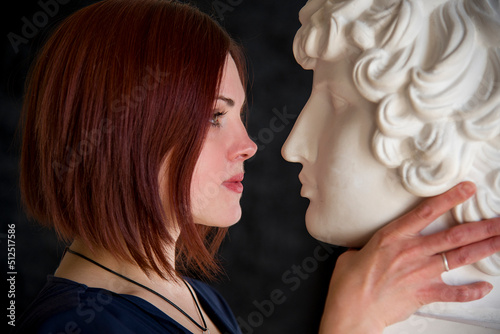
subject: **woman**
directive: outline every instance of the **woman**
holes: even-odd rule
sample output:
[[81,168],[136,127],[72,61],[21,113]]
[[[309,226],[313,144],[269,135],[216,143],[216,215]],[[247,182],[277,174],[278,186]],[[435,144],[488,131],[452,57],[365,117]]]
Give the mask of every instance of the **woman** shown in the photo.
[[[256,146],[249,138],[241,118],[245,103],[245,75],[241,51],[224,31],[207,16],[186,5],[156,0],[107,0],[82,9],[63,22],[44,47],[33,68],[26,95],[21,174],[21,188],[28,213],[41,222],[54,227],[61,237],[72,242],[56,271],[19,324],[18,332],[58,332],[239,333],[238,325],[224,300],[210,287],[186,276],[213,277],[218,270],[213,258],[227,227],[237,222],[241,214],[239,203],[242,190],[243,162],[255,154]],[[346,319],[337,317],[358,291],[358,286],[346,284],[346,269],[335,273],[323,320],[323,331],[334,332],[346,325]],[[429,208],[435,216],[472,194],[458,188],[447,194],[434,199],[389,227],[396,231],[392,239],[410,223],[430,223],[428,215],[421,218],[422,208]],[[393,321],[409,314],[422,302],[430,302],[440,297],[431,293],[424,300],[411,290],[400,315],[385,319]],[[481,226],[476,226],[471,236],[448,245],[451,249],[500,234],[492,228],[487,235]],[[349,252],[342,259],[355,258],[346,266],[357,264],[357,272],[363,272],[374,262],[364,253]],[[471,294],[467,299],[479,298],[489,290],[486,284],[464,287]],[[490,251],[473,244],[474,253],[469,261]],[[375,238],[370,247],[378,251],[383,234]],[[460,266],[464,261],[450,256],[450,266]],[[416,245],[425,247],[425,242],[412,235]],[[369,312],[381,312],[374,301]],[[424,281],[418,284],[422,291],[430,284]],[[348,286],[348,290],[334,291],[337,286]],[[392,306],[396,299],[382,300]],[[436,261],[433,257],[432,272],[436,270]],[[436,237],[446,244],[442,233]],[[462,232],[457,228],[449,234]]]

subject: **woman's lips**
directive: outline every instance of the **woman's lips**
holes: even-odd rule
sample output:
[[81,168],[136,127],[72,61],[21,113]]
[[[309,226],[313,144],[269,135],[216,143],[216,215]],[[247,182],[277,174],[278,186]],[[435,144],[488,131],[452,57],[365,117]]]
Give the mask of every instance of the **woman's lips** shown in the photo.
[[244,174],[240,173],[223,182],[223,185],[230,190],[237,193],[242,193],[244,188],[241,181],[243,180]]

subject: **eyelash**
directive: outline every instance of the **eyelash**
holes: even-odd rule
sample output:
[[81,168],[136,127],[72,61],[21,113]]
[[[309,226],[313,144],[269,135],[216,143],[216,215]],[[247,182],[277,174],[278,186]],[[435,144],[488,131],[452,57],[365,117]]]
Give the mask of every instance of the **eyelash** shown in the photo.
[[212,119],[210,121],[211,125],[215,127],[220,127],[221,125],[220,120],[219,122],[219,117],[225,116],[224,115],[228,112],[215,111],[213,114]]

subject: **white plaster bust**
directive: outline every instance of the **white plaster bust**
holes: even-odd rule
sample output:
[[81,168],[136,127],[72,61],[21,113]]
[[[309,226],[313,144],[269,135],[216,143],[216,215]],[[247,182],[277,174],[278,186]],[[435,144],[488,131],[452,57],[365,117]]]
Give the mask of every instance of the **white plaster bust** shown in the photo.
[[[284,159],[304,165],[299,177],[303,185],[301,195],[311,200],[305,218],[308,231],[317,239],[337,245],[360,247],[383,225],[407,211],[424,197],[436,195],[465,180],[473,181],[478,189],[476,195],[433,223],[425,232],[441,230],[451,225],[498,216],[500,210],[500,0],[309,0],[299,15],[302,25],[294,39],[294,55],[303,68],[315,70],[311,95],[283,148]],[[477,263],[442,274],[447,284],[461,284],[482,280],[494,284],[493,292],[481,300],[468,303],[437,303],[426,306],[410,319],[386,329],[386,333],[500,333],[500,252]]]

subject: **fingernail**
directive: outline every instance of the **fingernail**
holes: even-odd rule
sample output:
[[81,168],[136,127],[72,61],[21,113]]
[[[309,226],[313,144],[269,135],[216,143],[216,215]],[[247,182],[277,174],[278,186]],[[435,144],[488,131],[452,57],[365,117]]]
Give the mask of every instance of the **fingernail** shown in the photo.
[[493,285],[489,283],[488,282],[485,286],[484,293],[484,295],[486,295],[490,293],[493,289]]
[[475,192],[475,185],[473,183],[469,182],[466,182],[461,184],[461,190],[467,195],[469,195]]

